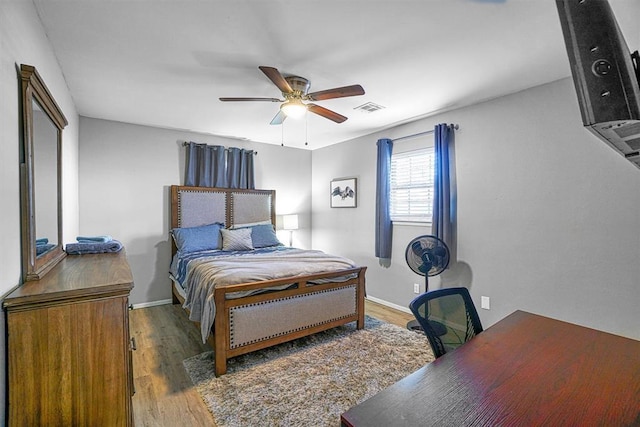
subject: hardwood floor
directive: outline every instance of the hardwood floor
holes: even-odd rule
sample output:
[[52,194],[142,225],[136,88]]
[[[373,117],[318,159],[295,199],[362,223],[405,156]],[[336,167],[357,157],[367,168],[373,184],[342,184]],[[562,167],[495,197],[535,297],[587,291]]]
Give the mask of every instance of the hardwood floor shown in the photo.
[[[215,426],[212,416],[192,384],[181,362],[187,358],[211,349],[208,344],[201,344],[199,331],[178,305],[163,305],[130,311],[130,321],[131,335],[135,338],[137,350],[133,352],[134,378],[136,392],[133,398],[135,426],[173,426],[178,425],[201,426]],[[404,327],[408,321],[413,319],[412,315],[366,300],[366,313],[373,317]]]
[[212,417],[193,386],[182,365],[182,360],[210,349],[208,345],[202,344],[196,327],[190,322],[181,308],[172,304],[132,310],[130,314],[130,323],[131,333],[135,340],[137,349],[133,352],[134,382],[136,392],[132,399],[134,410],[134,421],[136,426],[165,426],[184,425],[203,426],[214,425]]
[[412,314],[403,312],[378,303],[366,300],[365,307],[365,313],[370,316],[405,328],[408,322],[415,319]]

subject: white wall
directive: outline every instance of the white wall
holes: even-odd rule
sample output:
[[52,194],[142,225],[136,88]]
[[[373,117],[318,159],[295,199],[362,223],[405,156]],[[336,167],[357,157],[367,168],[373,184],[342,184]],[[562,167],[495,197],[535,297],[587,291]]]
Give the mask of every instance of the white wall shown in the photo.
[[[294,233],[294,246],[311,247],[310,221],[311,199],[310,193],[311,171],[311,152],[299,149],[225,139],[208,135],[148,127],[82,117],[80,123],[80,213],[80,232],[84,235],[110,234],[124,244],[136,284],[131,295],[131,302],[135,304],[159,302],[171,298],[171,287],[168,272],[170,262],[169,219],[169,186],[184,183],[184,140],[258,150],[258,154],[255,158],[256,188],[276,189],[276,214],[300,213],[300,229]],[[279,235],[284,244],[288,244],[288,235]]]
[[[63,183],[64,239],[76,234],[78,222],[77,172],[78,116],[61,71],[38,17],[32,2],[27,0],[1,0],[0,5],[0,100],[0,184],[0,199],[3,203],[0,212],[0,295],[4,296],[21,282],[20,201],[19,169],[21,136],[20,84],[18,70],[21,63],[35,66],[69,122],[63,133]],[[3,315],[0,324],[0,383],[5,384],[6,377],[5,366],[5,319]],[[5,404],[5,387],[0,387],[0,425],[4,422],[6,411]]]
[[[380,267],[374,254],[375,178],[376,140],[381,137],[394,138],[430,129],[439,122],[458,123],[461,128],[455,136],[458,189],[458,264],[441,276],[430,280],[431,287],[463,285],[469,287],[478,308],[481,295],[491,297],[491,310],[479,310],[484,326],[489,326],[513,311],[521,309],[630,337],[640,340],[640,318],[637,314],[640,298],[638,285],[640,244],[640,171],[583,128],[572,81],[566,79],[553,83],[395,128],[382,133],[313,151],[313,246],[347,256],[368,267],[367,288],[369,295],[406,308],[413,297],[412,284],[422,280],[405,265],[404,249],[411,238],[429,231],[426,227],[395,227],[391,268]],[[354,176],[359,178],[359,207],[355,209],[329,209],[328,204],[328,183],[333,177]]]

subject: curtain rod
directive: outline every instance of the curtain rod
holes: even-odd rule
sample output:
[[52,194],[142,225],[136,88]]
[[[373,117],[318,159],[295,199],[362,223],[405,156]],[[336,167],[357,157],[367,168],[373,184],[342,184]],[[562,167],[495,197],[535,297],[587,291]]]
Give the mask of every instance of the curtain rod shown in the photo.
[[[395,142],[416,137],[430,134],[434,133],[435,130],[431,129],[433,130],[430,130],[418,133],[405,136],[393,139],[392,141]],[[452,124],[453,128],[456,130],[460,129],[458,124]]]
[[[187,146],[188,146],[190,142],[188,141],[183,141],[183,143],[182,145],[186,147]],[[255,156],[256,154],[257,156],[258,152],[254,150],[249,150],[247,151],[252,151]],[[198,145],[208,145],[205,143],[195,143]],[[227,151],[229,149],[225,147],[225,151]]]

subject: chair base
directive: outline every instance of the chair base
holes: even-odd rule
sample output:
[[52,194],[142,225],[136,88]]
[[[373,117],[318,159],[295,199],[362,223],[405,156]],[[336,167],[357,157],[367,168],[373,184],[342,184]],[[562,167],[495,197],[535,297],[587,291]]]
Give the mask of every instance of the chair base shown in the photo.
[[[442,336],[447,333],[447,329],[445,325],[441,323],[434,321],[430,321],[431,325],[435,332],[438,336]],[[418,332],[424,332],[422,327],[417,320],[412,320],[407,323],[407,329],[412,330]]]
[[417,320],[411,320],[406,324],[407,329],[415,331],[423,332],[423,329]]

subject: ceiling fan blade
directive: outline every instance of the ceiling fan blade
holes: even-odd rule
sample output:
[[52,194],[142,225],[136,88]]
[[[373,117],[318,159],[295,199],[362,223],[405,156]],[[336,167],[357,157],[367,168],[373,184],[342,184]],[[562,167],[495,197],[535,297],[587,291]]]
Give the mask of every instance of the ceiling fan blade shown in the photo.
[[288,82],[286,81],[282,75],[276,68],[264,66],[259,66],[259,69],[284,93],[290,93],[294,91],[290,86]]
[[325,90],[311,93],[307,95],[308,100],[317,101],[345,97],[356,96],[363,95],[365,92],[361,85],[352,85],[343,87]]
[[218,99],[225,102],[232,101],[258,101],[279,102],[284,102],[284,101],[276,98],[254,97],[222,97]]
[[347,117],[346,117],[326,108],[319,106],[315,104],[307,104],[307,110],[311,112],[319,115],[333,121],[337,123],[341,123],[347,120]]
[[270,123],[272,125],[279,125],[283,123],[287,116],[286,115],[282,110],[279,110],[275,117],[274,117]]

